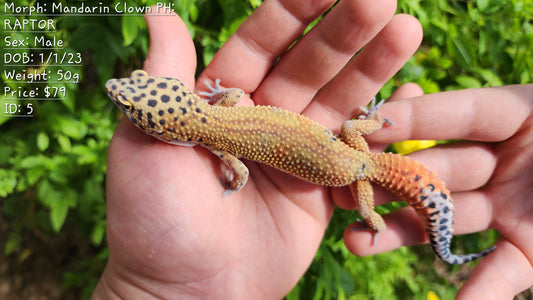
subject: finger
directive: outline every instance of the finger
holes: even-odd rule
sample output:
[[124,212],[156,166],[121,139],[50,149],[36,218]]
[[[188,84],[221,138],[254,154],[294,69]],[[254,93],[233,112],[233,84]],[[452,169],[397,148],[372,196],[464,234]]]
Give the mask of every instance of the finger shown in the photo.
[[359,0],[349,0],[339,2],[321,21],[282,57],[280,61],[273,69],[265,80],[254,94],[257,103],[284,107],[292,111],[299,112],[309,103],[319,89],[338,73],[356,52],[366,44],[381,30],[394,14],[397,2],[390,0],[369,1]]
[[524,256],[522,252],[511,243],[505,240],[501,240],[496,244],[497,248],[493,253],[482,259],[478,266],[474,270],[467,281],[461,288],[457,294],[456,299],[511,299],[517,294],[531,286],[533,283],[533,268],[530,261]]
[[392,93],[392,94],[387,100],[387,102],[395,101],[395,100],[411,98],[415,97],[422,96],[424,93],[422,89],[418,84],[414,83],[405,83]]
[[497,162],[497,158],[491,147],[487,144],[473,143],[463,143],[459,144],[454,144],[444,145],[412,153],[408,156],[412,159],[420,163],[436,174],[438,178],[446,183],[446,187],[452,191],[464,191],[476,189],[486,184],[491,177],[496,167]]
[[391,20],[376,37],[357,54],[325,87],[321,89],[311,104],[305,109],[304,114],[320,122],[330,128],[338,128],[341,122],[354,116],[360,106],[365,105],[371,100],[383,84],[387,82],[415,52],[422,38],[422,31],[420,25],[416,19],[407,15],[396,15]]
[[331,0],[310,1],[304,0],[267,0],[244,22],[217,53],[199,78],[199,82],[220,78],[225,86],[239,87],[248,93],[255,91],[279,56],[300,36],[310,22],[316,18],[335,2]]
[[533,102],[531,95],[533,91],[533,84],[515,85],[490,88],[473,89],[444,92],[422,96],[417,98],[392,102],[384,105],[381,110],[381,115],[394,121],[395,125],[384,128],[368,136],[369,142],[385,143],[413,139],[435,139],[439,140],[450,139],[462,139],[486,141],[501,141],[513,135],[518,129],[530,113]]
[[152,76],[166,76],[178,78],[192,89],[194,86],[194,76],[196,68],[196,58],[195,49],[189,34],[188,30],[182,20],[174,13],[169,13],[166,15],[161,15],[159,11],[156,16],[146,15],[145,18],[150,34],[150,45],[144,65],[144,69]]
[[[363,230],[359,231],[347,230],[344,235],[344,240],[348,249],[355,254],[360,256],[371,255],[395,249],[407,245],[417,245],[429,242],[420,218],[411,207],[406,207],[383,216],[387,226],[387,230],[379,233],[377,244],[373,245],[371,243],[373,233],[368,231]],[[492,208],[488,199],[482,192],[467,192],[463,193],[454,193],[453,196],[455,215],[454,235],[459,235],[486,230],[490,225],[492,218]],[[360,227],[360,225],[356,224],[349,227]]]

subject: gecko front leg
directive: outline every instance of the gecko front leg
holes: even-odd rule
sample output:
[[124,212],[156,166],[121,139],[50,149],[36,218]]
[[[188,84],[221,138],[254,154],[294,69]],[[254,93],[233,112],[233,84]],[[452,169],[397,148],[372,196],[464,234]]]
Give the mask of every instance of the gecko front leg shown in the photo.
[[235,106],[241,100],[244,95],[244,91],[238,88],[223,88],[219,85],[221,80],[217,78],[215,81],[215,87],[212,87],[208,82],[204,82],[210,91],[208,92],[200,92],[197,94],[209,97],[209,102],[215,103],[212,105],[219,106],[228,107]]
[[[223,197],[232,192],[240,190],[247,182],[249,175],[249,170],[242,161],[228,151],[219,149],[212,149],[208,147],[210,151],[219,157],[228,169],[224,172],[226,178],[222,183],[226,189],[223,193]],[[209,101],[214,103],[215,106],[231,107],[237,104],[241,100],[244,95],[244,91],[237,88],[222,88],[220,85],[220,79],[215,79],[215,87],[213,87],[207,82],[204,84],[209,88],[210,92],[199,92],[200,95],[209,97]]]
[[248,179],[249,175],[249,171],[245,164],[241,161],[235,156],[225,150],[218,150],[210,149],[211,152],[218,156],[229,170],[225,173],[225,181],[223,181],[223,184],[226,189],[222,196],[224,196],[232,192],[240,190],[246,183]]

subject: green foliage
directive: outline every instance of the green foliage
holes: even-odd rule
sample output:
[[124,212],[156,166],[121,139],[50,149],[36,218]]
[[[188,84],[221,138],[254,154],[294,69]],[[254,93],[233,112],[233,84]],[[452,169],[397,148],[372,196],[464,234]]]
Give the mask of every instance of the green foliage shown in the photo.
[[441,0],[435,1],[405,0],[398,3],[399,11],[413,15],[421,22],[424,30],[423,46],[406,66],[395,80],[402,82],[415,82],[421,85],[425,92],[430,93],[446,90],[494,86],[506,84],[528,83],[533,80],[533,63],[531,52],[533,45],[533,26],[531,22],[533,15],[533,2],[525,0],[500,0],[456,1]]
[[[65,273],[65,288],[77,288],[86,299],[95,285],[107,257],[105,242],[105,177],[107,148],[119,116],[103,90],[106,79],[127,74],[132,70],[141,67],[148,48],[149,39],[146,26],[141,16],[105,16],[99,17],[31,16],[40,20],[54,19],[58,31],[44,33],[49,40],[55,37],[66,41],[64,49],[46,50],[31,50],[34,55],[41,53],[82,53],[82,66],[61,67],[49,66],[12,68],[17,72],[50,71],[54,75],[48,81],[57,81],[61,70],[80,75],[79,84],[63,83],[53,85],[64,89],[63,101],[32,101],[35,117],[31,119],[0,117],[0,214],[9,221],[9,234],[3,250],[5,254],[17,255],[23,252],[24,239],[29,232],[60,242],[70,238],[72,232],[81,233],[85,243],[98,249],[93,256],[78,262],[76,267]],[[416,82],[427,92],[464,88],[531,82],[533,77],[531,51],[533,47],[532,2],[525,0],[430,1],[402,0],[398,3],[399,11],[414,15],[420,20],[425,32],[423,46],[397,75],[380,92],[385,98],[403,82]],[[457,289],[433,268],[435,257],[427,246],[403,248],[384,254],[361,258],[348,253],[342,242],[343,229],[357,217],[349,212],[336,211],[311,268],[286,299],[331,299],[404,298],[423,299],[432,291],[442,298],[451,298]],[[189,29],[198,51],[200,70],[207,65],[215,53],[251,12],[261,4],[261,0],[175,0],[174,7]],[[466,252],[478,251],[487,247],[497,238],[495,232],[488,232],[480,245],[478,236],[455,240],[454,249]],[[24,90],[38,87],[38,83],[15,83],[2,72],[0,86]],[[33,39],[43,33],[29,32],[5,33],[15,39]],[[10,49],[11,54],[30,55],[30,50]],[[397,208],[399,204],[391,204],[377,210],[381,213]],[[458,271],[454,266],[444,266],[448,275]],[[27,5],[35,2],[19,0],[16,5]],[[5,19],[23,19],[28,17],[1,16]],[[103,5],[111,6],[118,1],[104,1]],[[26,106],[28,101],[10,101]],[[136,1],[148,5],[156,1]],[[9,50],[0,48],[1,56]],[[6,96],[0,96],[3,103]]]

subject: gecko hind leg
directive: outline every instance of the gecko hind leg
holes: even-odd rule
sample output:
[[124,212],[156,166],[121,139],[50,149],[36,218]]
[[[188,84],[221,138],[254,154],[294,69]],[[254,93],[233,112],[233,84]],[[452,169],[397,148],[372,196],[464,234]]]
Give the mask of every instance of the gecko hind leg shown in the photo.
[[373,189],[370,182],[362,180],[358,180],[353,183],[349,185],[349,187],[353,197],[357,204],[359,213],[363,219],[367,227],[359,228],[355,228],[350,230],[357,231],[367,229],[369,229],[373,232],[372,245],[376,244],[378,234],[386,229],[386,225],[383,219],[379,214],[374,211]]
[[[385,101],[383,100],[377,103],[375,97],[370,104],[369,108],[360,107],[362,114],[355,119],[344,122],[341,128],[341,135],[344,142],[348,145],[356,150],[369,153],[370,151],[369,146],[362,136],[380,129],[384,123],[392,124],[392,122],[382,118],[379,113],[379,109]],[[359,213],[367,225],[367,228],[374,232],[372,243],[374,245],[376,244],[377,236],[380,232],[386,229],[385,223],[382,217],[374,211],[374,206],[373,189],[370,182],[362,180],[358,180],[348,186],[357,205]],[[366,228],[351,229],[354,230],[361,230]]]

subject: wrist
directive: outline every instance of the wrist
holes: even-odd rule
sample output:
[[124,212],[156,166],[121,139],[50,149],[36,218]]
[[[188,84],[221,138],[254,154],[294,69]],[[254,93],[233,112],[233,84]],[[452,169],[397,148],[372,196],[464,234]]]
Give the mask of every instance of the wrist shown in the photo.
[[[184,296],[183,290],[175,287],[171,288],[153,280],[128,271],[119,271],[120,267],[116,267],[110,260],[108,263],[90,299],[93,300],[132,299],[166,299],[171,295],[172,299],[180,295]],[[192,295],[186,294],[190,297]]]

